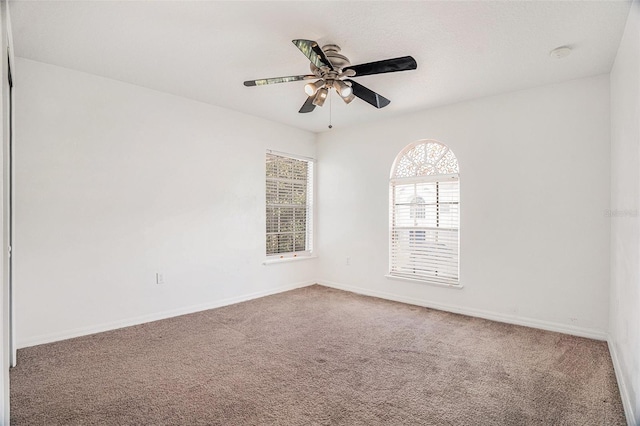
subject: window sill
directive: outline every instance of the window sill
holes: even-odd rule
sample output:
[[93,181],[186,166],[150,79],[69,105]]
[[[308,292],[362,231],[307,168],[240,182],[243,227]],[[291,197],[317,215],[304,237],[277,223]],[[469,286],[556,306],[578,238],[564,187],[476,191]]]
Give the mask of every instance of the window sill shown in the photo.
[[263,261],[262,263],[263,265],[267,265],[283,263],[295,261],[314,259],[318,257],[314,255],[310,255],[312,256],[304,256],[288,257],[273,259],[268,259]]
[[432,286],[448,288],[457,289],[462,289],[464,286],[461,284],[448,284],[440,283],[424,280],[409,278],[392,275],[388,274],[384,276],[388,279],[410,282],[420,284],[424,284]]

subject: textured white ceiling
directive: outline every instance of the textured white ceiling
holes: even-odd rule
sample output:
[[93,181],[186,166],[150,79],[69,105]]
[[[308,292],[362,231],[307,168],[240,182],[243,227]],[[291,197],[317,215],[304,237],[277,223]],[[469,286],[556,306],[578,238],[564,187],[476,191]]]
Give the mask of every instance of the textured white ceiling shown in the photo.
[[[243,87],[243,80],[309,73],[308,61],[292,43],[291,39],[302,38],[341,45],[343,54],[356,64],[412,54],[419,64],[416,71],[360,77],[357,81],[391,100],[389,107],[378,110],[358,99],[346,106],[335,96],[332,103],[333,127],[353,125],[444,104],[576,78],[606,73],[611,69],[630,6],[629,1],[413,1],[409,2],[329,1],[223,1],[84,1],[15,1],[10,3],[15,52],[17,56],[71,68],[210,103],[312,131],[326,131],[329,117],[329,103],[309,114],[298,114],[298,110],[306,98],[303,89],[304,81],[259,87]],[[549,50],[567,44],[574,50],[569,57],[559,60],[549,57]]]

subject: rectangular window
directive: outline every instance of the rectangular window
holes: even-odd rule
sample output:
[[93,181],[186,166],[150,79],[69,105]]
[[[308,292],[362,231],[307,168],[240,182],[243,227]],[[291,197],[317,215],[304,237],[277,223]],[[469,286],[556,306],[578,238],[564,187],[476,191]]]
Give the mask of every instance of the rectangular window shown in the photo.
[[301,255],[309,255],[312,250],[313,208],[313,161],[267,152],[266,157],[266,254],[270,257],[293,257]]
[[459,229],[459,181],[456,175],[442,175],[413,179],[399,179],[391,181],[391,218],[390,275],[450,285],[458,285]]

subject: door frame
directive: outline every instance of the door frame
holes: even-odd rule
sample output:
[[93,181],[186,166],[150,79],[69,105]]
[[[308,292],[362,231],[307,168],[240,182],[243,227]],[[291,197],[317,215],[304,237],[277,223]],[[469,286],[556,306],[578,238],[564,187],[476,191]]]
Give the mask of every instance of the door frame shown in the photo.
[[7,46],[7,74],[9,91],[8,98],[8,122],[9,126],[8,157],[7,161],[8,169],[8,204],[7,208],[8,218],[8,273],[9,301],[8,305],[9,309],[9,363],[10,367],[15,367],[17,363],[17,352],[15,332],[15,308],[14,297],[13,274],[13,241],[14,219],[14,115],[14,89],[10,46]]

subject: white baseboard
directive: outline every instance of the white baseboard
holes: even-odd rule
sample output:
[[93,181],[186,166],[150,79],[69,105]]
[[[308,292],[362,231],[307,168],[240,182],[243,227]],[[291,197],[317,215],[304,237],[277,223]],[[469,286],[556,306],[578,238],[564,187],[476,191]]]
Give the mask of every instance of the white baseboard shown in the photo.
[[105,323],[99,325],[80,328],[36,336],[18,340],[17,347],[22,348],[120,328],[173,317],[234,304],[266,296],[312,285],[316,283],[324,286],[380,298],[456,313],[502,322],[536,328],[606,341],[607,337],[606,333],[594,330],[528,318],[494,312],[439,303],[348,285],[327,281],[320,280],[289,284],[268,290],[191,306]]
[[374,290],[327,281],[320,280],[317,283],[324,286],[389,300],[455,313],[506,323],[530,327],[588,338],[605,341],[607,340],[607,334],[601,331],[524,317],[483,310],[433,302]]
[[610,337],[607,341],[612,360],[617,381],[625,413],[627,424],[631,426],[640,424],[640,418],[637,418],[634,412],[633,402],[628,391],[627,384],[623,375],[616,346],[612,343]]
[[18,349],[82,336],[116,329],[169,318],[216,308],[230,305],[287,291],[308,286],[315,284],[315,281],[306,281],[308,282],[295,283],[259,292],[218,300],[203,304],[193,305],[161,312],[115,321],[87,327],[83,327],[65,331],[35,336],[24,339],[19,339],[17,343]]

